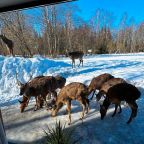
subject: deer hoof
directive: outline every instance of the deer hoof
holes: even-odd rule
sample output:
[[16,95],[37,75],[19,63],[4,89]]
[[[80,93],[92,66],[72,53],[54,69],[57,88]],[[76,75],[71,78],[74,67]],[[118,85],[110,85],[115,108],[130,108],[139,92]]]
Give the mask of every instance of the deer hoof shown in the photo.
[[83,118],[81,118],[78,120],[83,120]]
[[86,111],[85,114],[88,114],[88,111]]

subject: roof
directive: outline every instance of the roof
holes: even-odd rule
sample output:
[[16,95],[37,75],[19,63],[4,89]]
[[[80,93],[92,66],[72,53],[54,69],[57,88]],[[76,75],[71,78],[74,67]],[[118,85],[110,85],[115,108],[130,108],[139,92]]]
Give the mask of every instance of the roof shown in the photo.
[[39,6],[44,5],[50,5],[58,3],[73,1],[75,0],[0,0],[0,12],[4,12],[16,10],[27,8]]

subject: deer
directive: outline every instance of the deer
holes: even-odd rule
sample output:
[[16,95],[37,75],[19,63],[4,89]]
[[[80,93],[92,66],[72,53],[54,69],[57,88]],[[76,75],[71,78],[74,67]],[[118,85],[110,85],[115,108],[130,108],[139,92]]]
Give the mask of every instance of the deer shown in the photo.
[[[104,98],[104,94],[106,96],[107,91],[108,93],[109,88],[110,88],[115,85],[121,83],[127,83],[124,79],[120,78],[113,78],[104,83],[96,96],[97,101],[99,101],[103,95]],[[122,111],[120,103],[118,106],[119,108],[119,113],[118,111],[119,115]],[[113,118],[114,116],[116,112],[115,111],[112,115]]]
[[5,44],[10,55],[14,56],[13,49],[14,45],[13,41],[7,38],[4,34],[0,34],[0,37]]
[[81,51],[74,51],[72,52],[67,52],[68,57],[72,60],[72,68],[75,67],[75,59],[79,59],[80,63],[79,64],[79,67],[81,63],[83,67],[83,59],[84,53]]
[[[20,104],[20,111],[23,112],[25,108],[26,107],[27,107],[29,102],[30,98],[29,98],[24,95],[23,94],[22,101],[18,100]],[[31,74],[28,82],[24,84],[19,81],[17,77],[18,73],[16,71],[16,77],[17,85],[20,86],[20,95],[22,95],[22,94],[24,90],[23,90],[25,87],[27,83],[29,83],[30,80],[31,82],[32,76]],[[40,109],[43,105],[43,101],[39,95],[38,100],[36,97],[36,102],[35,109],[33,110],[35,110],[39,107]],[[35,81],[40,78],[45,77],[43,76],[38,76],[34,78]]]
[[23,99],[21,102],[19,99],[20,105],[20,111],[23,112],[24,112],[25,107],[28,105],[30,98],[34,96],[36,100],[36,104],[34,110],[36,110],[43,105],[43,100],[47,106],[47,104],[46,97],[48,93],[52,93],[54,95],[54,99],[56,99],[57,95],[56,90],[57,88],[61,88],[65,85],[66,81],[67,80],[63,77],[59,76],[54,77],[52,76],[40,76],[33,78],[34,79],[28,81],[27,83],[23,84],[19,81],[18,82],[20,86],[20,95],[23,95]]
[[103,84],[100,89],[97,95],[96,96],[97,101],[99,101],[100,100],[102,96],[106,95],[107,92],[109,88],[117,84],[122,83],[127,83],[124,79],[120,78],[112,78],[110,79],[104,83]]
[[134,85],[127,83],[120,83],[118,84],[117,84],[108,89],[108,92],[106,93],[106,97],[103,103],[100,107],[101,120],[102,118],[103,120],[111,103],[115,104],[115,108],[114,113],[115,116],[118,106],[119,104],[120,106],[121,101],[123,101],[127,102],[132,111],[130,117],[127,122],[128,125],[132,120],[134,118],[137,116],[137,112],[138,106],[136,102],[137,99],[140,98],[141,93]]
[[103,84],[104,83],[109,80],[115,77],[113,76],[112,75],[108,73],[103,73],[105,74],[102,74],[98,76],[93,78],[90,83],[88,87],[88,89],[89,93],[93,92],[92,95],[91,100],[92,100],[94,95],[96,91],[96,90],[100,90],[100,89]]
[[71,102],[72,100],[76,100],[79,101],[79,102],[82,106],[82,114],[80,119],[82,120],[84,116],[85,111],[87,114],[89,111],[89,105],[88,94],[88,90],[87,86],[82,83],[77,82],[73,82],[65,86],[61,89],[59,94],[58,95],[53,107],[52,110],[51,116],[54,117],[55,117],[58,112],[62,107],[65,103],[67,105],[66,110],[68,114],[69,118],[68,126],[69,125],[71,124]]

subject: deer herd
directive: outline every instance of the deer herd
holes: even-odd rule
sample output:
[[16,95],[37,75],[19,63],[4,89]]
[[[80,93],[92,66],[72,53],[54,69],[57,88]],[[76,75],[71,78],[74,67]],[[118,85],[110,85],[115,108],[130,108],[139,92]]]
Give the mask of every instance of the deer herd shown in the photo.
[[[68,113],[69,119],[69,124],[71,124],[71,101],[73,100],[77,100],[82,106],[82,114],[80,119],[83,119],[85,113],[88,113],[90,109],[89,103],[93,98],[94,95],[97,89],[99,91],[96,95],[96,100],[99,101],[103,96],[104,100],[102,105],[100,105],[100,109],[101,119],[103,119],[104,118],[111,103],[115,105],[115,109],[113,115],[112,113],[112,117],[115,116],[118,107],[120,108],[119,112],[120,114],[122,110],[121,107],[121,101],[125,101],[128,104],[132,111],[129,120],[127,121],[128,125],[137,114],[137,111],[138,107],[136,103],[136,101],[140,96],[141,94],[139,90],[133,85],[128,83],[128,82],[121,78],[116,78],[110,74],[106,73],[100,75],[92,79],[90,85],[88,86],[82,83],[77,82],[73,82],[65,86],[66,80],[64,77],[60,76],[38,76],[34,78],[29,80],[28,82],[24,84],[20,82],[17,78],[17,72],[16,75],[17,83],[20,87],[20,95],[22,95],[22,101],[19,100],[20,104],[20,111],[23,112],[28,105],[29,101],[31,97],[35,97],[36,102],[34,110],[37,110],[45,105],[47,109],[51,111],[51,114],[53,117],[56,116],[57,112],[61,109],[63,105],[66,105],[66,112]],[[79,59],[80,63],[79,62],[79,67],[81,63],[83,67],[83,59],[84,53],[81,51],[76,51],[72,52],[67,52],[66,54],[72,61],[72,68],[75,67],[75,59]],[[10,54],[14,56],[13,50],[13,46],[14,46],[13,42],[4,35],[0,33],[0,39],[5,43],[8,50]],[[49,98],[52,100],[47,101],[48,94],[49,95],[53,96]],[[56,89],[61,89],[58,95],[57,94]],[[92,96],[89,100],[88,96],[92,93]]]
[[[66,105],[66,114],[67,112],[69,119],[69,123],[67,124],[71,124],[71,101],[74,100],[78,101],[82,106],[82,113],[80,119],[83,120],[84,116],[84,115],[88,113],[90,109],[90,102],[93,98],[93,97],[96,92],[97,89],[99,91],[96,95],[96,100],[99,101],[103,96],[103,102],[100,106],[100,112],[101,118],[102,120],[105,116],[110,105],[110,104],[114,104],[115,105],[115,109],[113,115],[112,113],[112,117],[115,116],[118,106],[119,108],[119,112],[117,113],[121,113],[122,109],[121,108],[121,102],[124,101],[128,104],[131,109],[131,113],[130,117],[127,122],[128,125],[137,114],[138,104],[137,106],[136,101],[140,96],[141,94],[139,90],[133,85],[121,78],[116,78],[110,74],[106,73],[105,73],[93,78],[88,86],[82,83],[78,82],[72,82],[65,86],[66,80],[64,77],[60,76],[39,76],[34,78],[30,80],[26,83],[24,84],[20,82],[16,75],[17,82],[20,87],[20,95],[22,95],[22,101],[19,100],[20,104],[20,111],[23,112],[28,105],[29,101],[31,97],[35,97],[36,102],[34,110],[37,110],[42,107],[45,106],[47,110],[51,112],[51,117],[55,117],[60,109],[61,109],[63,105]],[[50,100],[47,99],[49,93],[51,95]],[[59,93],[57,95],[57,89],[61,89]],[[92,95],[91,99],[88,98],[91,93]]]

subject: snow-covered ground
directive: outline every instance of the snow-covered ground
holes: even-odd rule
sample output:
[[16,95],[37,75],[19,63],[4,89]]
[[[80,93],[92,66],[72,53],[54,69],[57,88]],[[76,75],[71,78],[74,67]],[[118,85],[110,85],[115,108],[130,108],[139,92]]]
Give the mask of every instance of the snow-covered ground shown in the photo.
[[[75,133],[76,139],[81,138],[79,143],[90,144],[96,144],[94,143],[103,144],[116,144],[120,143],[122,144],[127,143],[127,144],[131,143],[138,144],[144,143],[144,135],[143,131],[144,127],[144,97],[143,99],[144,91],[144,53],[137,53],[133,54],[122,54],[100,55],[96,55],[88,56],[84,57],[84,67],[77,67],[73,69],[71,67],[71,60],[68,58],[51,59],[47,59],[37,56],[33,58],[7,57],[0,56],[0,106],[2,109],[3,116],[8,139],[18,144],[25,143],[40,143],[41,139],[43,139],[44,135],[43,129],[46,129],[47,125],[53,125],[56,120],[61,120],[64,124],[67,120],[67,116],[63,115],[63,111],[66,109],[63,107],[56,118],[52,118],[49,113],[44,108],[35,112],[33,111],[34,103],[36,103],[32,100],[29,105],[26,109],[24,113],[20,113],[19,109],[19,105],[17,100],[22,98],[19,95],[19,88],[16,83],[16,72],[18,72],[18,79],[23,83],[28,81],[32,73],[33,77],[40,75],[55,75],[59,74],[63,76],[67,79],[67,84],[71,82],[81,82],[87,85],[89,84],[92,78],[106,72],[111,74],[116,77],[120,77],[125,79],[139,88],[142,93],[141,98],[137,102],[139,107],[137,116],[130,125],[126,124],[131,112],[128,107],[123,106],[123,111],[121,114],[117,114],[114,118],[111,118],[111,113],[113,110],[113,106],[109,109],[107,115],[103,121],[100,119],[99,108],[99,104],[94,100],[92,101],[91,106],[91,110],[89,114],[87,114],[84,120],[84,123],[78,120],[80,116],[81,108],[78,102],[72,102],[72,126],[67,128],[75,127]],[[77,59],[77,64],[79,63]]]

